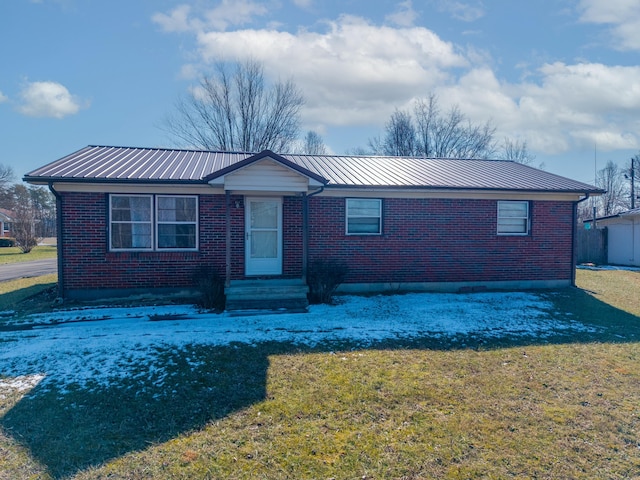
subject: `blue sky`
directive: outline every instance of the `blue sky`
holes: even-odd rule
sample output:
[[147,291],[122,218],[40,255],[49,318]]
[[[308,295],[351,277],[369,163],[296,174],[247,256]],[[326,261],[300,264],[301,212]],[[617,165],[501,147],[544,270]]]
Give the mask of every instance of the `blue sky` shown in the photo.
[[408,109],[414,100],[435,92],[444,110],[456,103],[473,122],[493,121],[499,138],[525,139],[538,164],[544,163],[545,170],[592,183],[595,170],[610,160],[625,166],[640,147],[640,3],[635,0],[426,0],[382,1],[360,0],[108,0],[2,0],[0,10],[0,163],[12,166],[18,178],[29,171],[90,144],[155,147],[176,145],[159,126],[177,101],[216,61],[252,58],[262,61],[269,79],[292,78],[305,95],[306,103],[302,113],[303,129],[320,132],[331,152],[339,154],[367,143],[368,138],[380,133],[395,108]]

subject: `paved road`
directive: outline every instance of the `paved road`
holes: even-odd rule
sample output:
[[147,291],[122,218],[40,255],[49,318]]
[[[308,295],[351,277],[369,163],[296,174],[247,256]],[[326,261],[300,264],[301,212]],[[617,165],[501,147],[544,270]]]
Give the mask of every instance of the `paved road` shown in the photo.
[[57,258],[48,259],[0,265],[0,282],[15,279],[29,277],[34,277],[44,275],[57,273]]

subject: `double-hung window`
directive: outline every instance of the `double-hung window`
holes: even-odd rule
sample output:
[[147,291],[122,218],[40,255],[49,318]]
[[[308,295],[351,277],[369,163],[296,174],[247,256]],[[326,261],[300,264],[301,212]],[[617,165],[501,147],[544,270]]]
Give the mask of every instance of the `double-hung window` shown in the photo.
[[110,200],[110,248],[113,250],[127,250],[148,249],[152,249],[152,201],[153,197],[151,195],[137,196],[111,195]]
[[110,195],[110,250],[197,250],[197,196],[143,195],[118,195]]
[[349,235],[380,235],[382,232],[382,199],[376,199],[348,198],[346,201],[346,233]]
[[530,231],[530,210],[528,201],[499,201],[497,209],[497,235],[528,235]]
[[196,232],[197,228],[196,197],[157,196],[157,249],[196,249]]

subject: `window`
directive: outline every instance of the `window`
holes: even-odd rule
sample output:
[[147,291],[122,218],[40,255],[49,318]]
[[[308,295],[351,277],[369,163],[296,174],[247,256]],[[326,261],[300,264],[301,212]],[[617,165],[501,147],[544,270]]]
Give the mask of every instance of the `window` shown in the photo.
[[525,201],[498,201],[497,229],[498,235],[528,235],[530,227],[529,214],[529,202]]
[[378,199],[346,199],[346,233],[350,235],[378,235],[382,233],[382,200]]
[[110,195],[110,250],[165,250],[180,249],[193,250],[197,248],[197,197],[192,196],[138,195]]
[[181,197],[157,196],[157,227],[158,249],[196,249],[196,197]]
[[152,210],[151,206],[152,196],[126,196],[114,195],[110,197],[111,203],[110,209],[111,215],[111,249],[152,249],[152,219],[151,214]]

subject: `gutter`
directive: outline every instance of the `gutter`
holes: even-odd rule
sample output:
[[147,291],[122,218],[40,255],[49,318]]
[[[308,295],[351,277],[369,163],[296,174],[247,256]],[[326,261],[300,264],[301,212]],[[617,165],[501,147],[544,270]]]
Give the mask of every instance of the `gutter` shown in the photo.
[[572,216],[572,233],[571,256],[572,260],[571,277],[571,286],[576,287],[576,268],[577,264],[576,253],[576,247],[577,237],[576,233],[577,227],[577,212],[578,204],[582,203],[590,198],[590,192],[585,192],[585,197],[582,199],[574,202]]
[[324,184],[317,190],[309,194],[304,194],[303,201],[303,209],[302,216],[303,214],[302,237],[302,279],[305,285],[307,283],[308,255],[309,222],[308,201],[309,197],[317,195],[323,192],[325,188]]
[[62,301],[64,297],[64,291],[63,248],[63,232],[62,209],[62,197],[59,192],[56,191],[53,185],[53,182],[49,182],[47,186],[56,199],[56,221],[57,225],[56,229],[57,257],[58,283],[58,301]]

